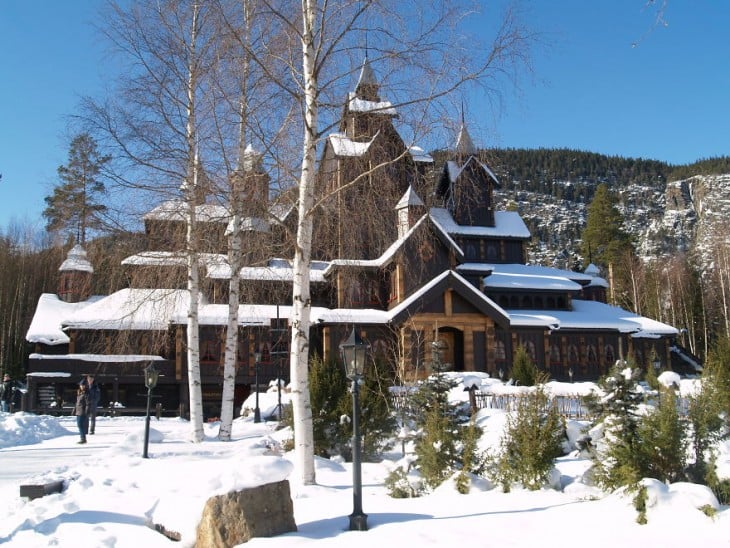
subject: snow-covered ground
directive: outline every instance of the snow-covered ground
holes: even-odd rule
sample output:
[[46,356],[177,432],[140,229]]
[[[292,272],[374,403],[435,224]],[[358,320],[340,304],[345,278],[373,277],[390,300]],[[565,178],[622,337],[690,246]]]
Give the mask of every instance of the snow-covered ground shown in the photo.
[[[181,546],[192,546],[203,503],[210,495],[293,476],[290,455],[277,450],[281,441],[291,435],[287,430],[275,430],[275,422],[254,423],[249,415],[234,421],[233,442],[217,441],[218,423],[206,424],[206,439],[197,445],[188,441],[189,423],[178,419],[152,420],[148,460],[142,458],[144,418],[99,417],[96,432],[87,445],[78,445],[74,417],[53,417],[20,413],[0,415],[0,543],[11,546],[134,547],[170,546],[171,541],[147,526],[155,522],[183,534]],[[424,498],[391,499],[383,486],[383,480],[401,456],[399,444],[382,462],[363,464],[363,509],[368,515],[368,532],[347,532],[348,515],[352,510],[352,472],[349,462],[317,459],[317,486],[291,485],[298,532],[271,538],[255,538],[247,545],[272,547],[311,546],[505,546],[660,546],[665,547],[730,546],[730,507],[719,506],[707,489],[686,483],[667,485],[646,479],[649,490],[648,525],[638,525],[631,499],[619,493],[605,494],[581,480],[590,463],[575,451],[557,460],[556,487],[533,491],[514,489],[507,495],[484,479],[474,478],[469,495],[459,495],[450,480]],[[483,409],[477,418],[484,431],[482,448],[498,443],[506,417],[501,410]],[[19,484],[63,478],[65,491],[30,501],[19,497]],[[590,389],[590,384],[550,384],[552,393],[572,393]],[[480,383],[484,389],[512,390],[491,379],[470,375],[462,381]],[[276,406],[276,392],[260,395],[263,415],[268,416]],[[730,443],[721,446],[720,464],[730,477]],[[697,509],[708,504],[718,509],[713,518]],[[572,421],[567,424],[573,437],[584,424]],[[461,385],[451,393],[456,398],[467,397]]]

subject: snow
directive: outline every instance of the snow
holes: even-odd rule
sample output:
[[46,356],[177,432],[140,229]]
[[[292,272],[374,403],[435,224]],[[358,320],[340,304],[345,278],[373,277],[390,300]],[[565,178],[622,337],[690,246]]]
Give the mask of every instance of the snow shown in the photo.
[[457,224],[447,209],[443,208],[431,208],[430,213],[431,217],[442,226],[447,233],[469,236],[485,236],[526,239],[530,238],[530,232],[518,212],[508,211],[494,211],[495,227],[477,226],[466,226]]
[[[98,417],[96,432],[85,446],[78,445],[74,418],[0,413],[0,516],[0,545],[31,547],[54,546],[78,548],[107,546],[116,548],[170,546],[169,540],[149,526],[155,523],[182,534],[181,547],[191,547],[204,502],[210,496],[286,478],[290,479],[297,531],[271,538],[253,538],[246,546],[270,548],[300,546],[394,547],[409,544],[421,546],[530,546],[562,547],[584,542],[593,547],[638,546],[686,547],[730,545],[730,507],[720,506],[707,488],[687,483],[665,484],[649,478],[643,480],[648,493],[646,526],[637,524],[631,496],[621,492],[607,494],[583,480],[590,463],[574,450],[557,460],[551,486],[534,492],[515,487],[507,494],[484,478],[473,478],[469,495],[458,494],[451,479],[427,496],[409,499],[390,499],[383,485],[384,478],[402,457],[399,442],[381,463],[363,462],[363,510],[368,516],[369,531],[346,531],[352,506],[352,466],[339,459],[316,459],[317,485],[302,486],[293,481],[293,455],[282,450],[280,443],[292,435],[288,429],[276,430],[275,420],[254,424],[251,414],[235,419],[231,442],[217,441],[218,423],[206,423],[203,443],[188,442],[190,423],[180,419],[151,419],[149,458],[143,460],[144,417]],[[489,449],[499,442],[506,415],[497,409],[482,409],[475,418],[484,431],[479,447]],[[64,491],[30,501],[19,497],[19,485],[63,479]],[[465,384],[479,383],[482,388],[507,391],[511,388],[476,372],[454,376]],[[549,390],[555,395],[589,390],[591,383],[550,383]],[[263,418],[269,416],[276,407],[276,390],[259,394]],[[719,462],[730,473],[730,441],[720,446]],[[586,423],[567,421],[570,438],[575,439]],[[461,385],[451,392],[451,398],[467,398]],[[698,510],[705,505],[717,509],[713,518]],[[251,397],[244,406],[251,408]]]
[[67,259],[63,262],[58,271],[80,271],[92,273],[95,272],[90,262],[88,261],[86,252],[80,244],[75,244],[69,251],[67,255]]
[[342,133],[331,133],[328,137],[335,155],[337,156],[360,157],[364,155],[368,150],[370,146],[378,134],[375,135],[370,141],[362,142],[353,141],[346,135]]
[[68,344],[70,339],[61,328],[61,321],[102,298],[98,296],[76,303],[68,303],[61,300],[56,294],[45,293],[40,296],[32,321],[26,334],[26,340],[31,343],[39,343],[49,345],[55,345]]

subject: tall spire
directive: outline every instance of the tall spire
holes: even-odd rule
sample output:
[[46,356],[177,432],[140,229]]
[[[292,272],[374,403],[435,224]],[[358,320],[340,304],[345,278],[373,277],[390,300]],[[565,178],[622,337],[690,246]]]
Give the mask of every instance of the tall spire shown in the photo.
[[462,123],[456,143],[456,150],[457,155],[464,157],[476,154],[477,151],[465,124],[463,118],[463,110],[462,113]]
[[379,83],[371,66],[366,52],[361,69],[358,81],[355,89],[357,96],[367,100],[378,101],[379,99],[378,95]]

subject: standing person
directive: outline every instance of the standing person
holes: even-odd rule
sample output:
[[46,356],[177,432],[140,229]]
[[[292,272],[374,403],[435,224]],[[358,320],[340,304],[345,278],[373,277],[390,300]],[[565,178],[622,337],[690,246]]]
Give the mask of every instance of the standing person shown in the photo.
[[89,424],[90,405],[89,388],[85,379],[79,383],[77,394],[77,398],[74,410],[74,414],[77,418],[77,424],[80,435],[80,439],[79,444],[83,444],[87,443],[86,437],[88,432]]
[[89,423],[89,434],[92,435],[95,433],[95,428],[97,409],[100,401],[101,393],[99,385],[95,381],[94,375],[88,374],[86,378],[88,388],[90,404]]
[[14,395],[14,384],[10,376],[6,373],[3,378],[3,382],[0,386],[0,411],[6,412],[10,412],[11,403]]

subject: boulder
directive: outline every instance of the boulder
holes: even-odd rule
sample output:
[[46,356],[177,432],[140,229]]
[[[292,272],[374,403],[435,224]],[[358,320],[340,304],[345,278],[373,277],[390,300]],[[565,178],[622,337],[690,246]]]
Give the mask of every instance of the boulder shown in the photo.
[[276,482],[212,497],[206,502],[197,531],[195,548],[218,548],[235,546],[255,537],[268,537],[298,530],[293,515],[293,508],[288,480]]

